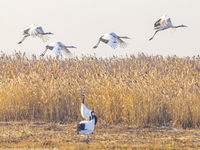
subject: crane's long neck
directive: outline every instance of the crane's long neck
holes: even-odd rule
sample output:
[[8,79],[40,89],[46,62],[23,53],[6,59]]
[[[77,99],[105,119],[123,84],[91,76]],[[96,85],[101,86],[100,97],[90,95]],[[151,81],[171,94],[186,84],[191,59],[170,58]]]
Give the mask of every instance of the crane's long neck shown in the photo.
[[83,95],[82,103],[84,104],[85,95],[84,97]]
[[54,33],[48,32],[44,33],[40,33],[43,35],[52,34]]
[[91,116],[91,120],[89,121],[94,122],[95,122],[95,119],[93,113]]
[[187,26],[180,25],[178,26],[174,26],[174,28],[185,27]]
[[64,46],[67,48],[75,48],[77,47],[71,46]]
[[120,38],[131,39],[129,37],[123,36],[121,37],[117,37]]

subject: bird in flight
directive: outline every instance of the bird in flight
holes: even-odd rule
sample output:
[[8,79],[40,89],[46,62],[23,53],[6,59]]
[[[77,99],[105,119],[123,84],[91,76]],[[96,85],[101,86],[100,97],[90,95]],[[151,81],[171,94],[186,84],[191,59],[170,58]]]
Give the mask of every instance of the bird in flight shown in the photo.
[[166,15],[165,15],[163,16],[162,16],[159,20],[155,22],[154,26],[154,30],[156,30],[152,38],[148,39],[151,40],[152,40],[156,34],[158,32],[166,29],[170,32],[172,33],[175,32],[175,28],[184,27],[188,27],[184,25],[182,25],[176,26],[172,25],[171,18],[166,19]]
[[47,42],[49,40],[49,36],[48,38],[47,34],[54,34],[50,32],[46,32],[46,34],[43,30],[42,27],[36,27],[35,29],[35,24],[33,24],[24,30],[22,35],[24,35],[23,39],[19,42],[17,43],[20,44],[26,39],[24,38],[26,38],[30,36],[35,37],[33,38],[37,37],[43,42]]
[[53,50],[57,56],[64,55],[64,56],[69,58],[73,58],[75,56],[67,49],[70,48],[77,48],[73,46],[66,46],[60,42],[53,42],[47,45],[46,46],[45,51],[39,56],[42,56],[43,57],[47,51],[49,48],[49,50]]
[[118,36],[113,32],[110,33],[107,33],[100,37],[97,44],[92,48],[96,49],[97,48],[100,42],[102,42],[109,45],[110,47],[115,49],[116,48],[117,48],[119,44],[121,48],[125,48],[128,44],[126,43],[122,40],[120,39],[122,38],[127,39],[131,39],[125,36],[122,37]]

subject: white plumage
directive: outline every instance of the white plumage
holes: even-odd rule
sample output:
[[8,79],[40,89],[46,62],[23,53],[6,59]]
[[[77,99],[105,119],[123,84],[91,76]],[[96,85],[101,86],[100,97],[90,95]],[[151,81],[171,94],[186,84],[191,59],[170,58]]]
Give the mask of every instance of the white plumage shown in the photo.
[[159,20],[155,22],[154,26],[154,30],[156,30],[152,38],[148,39],[151,40],[152,40],[156,34],[158,32],[166,29],[170,32],[172,33],[175,32],[175,28],[183,27],[187,27],[188,26],[182,25],[176,26],[172,25],[171,19],[170,18],[166,19],[166,15],[162,16]]
[[85,95],[86,94],[82,94],[83,97],[81,107],[81,114],[84,119],[89,120],[90,120],[90,111],[92,110],[90,110],[86,107],[84,103]]
[[49,40],[49,36],[48,38],[47,34],[54,34],[50,32],[47,32],[45,33],[42,28],[43,27],[36,27],[35,29],[35,24],[32,24],[32,25],[25,29],[22,35],[24,35],[23,39],[19,42],[17,43],[20,44],[24,41],[26,37],[31,36],[35,38],[36,37],[37,37],[43,42],[47,42]]
[[95,127],[94,126],[95,122],[94,113],[92,109],[90,112],[91,120],[89,121],[81,121],[77,126],[77,134],[80,135],[87,135],[87,144],[89,141],[89,135],[93,132]]
[[39,56],[44,56],[47,50],[50,49],[48,50],[53,50],[57,56],[64,55],[64,56],[69,58],[73,58],[75,56],[66,48],[77,48],[73,46],[66,46],[60,42],[53,42],[51,43],[50,44],[46,46],[45,51]]
[[111,48],[115,48],[114,49],[118,47],[119,44],[121,48],[125,48],[128,44],[121,40],[121,38],[129,39],[131,39],[125,36],[123,37],[118,36],[113,32],[110,33],[107,33],[100,37],[97,44],[92,48],[97,48],[99,44],[101,41],[106,44],[108,44]]
[[[85,96],[84,92],[82,95],[83,97],[81,107],[81,113],[82,117],[88,121],[92,120],[91,119],[91,117],[90,112],[93,111],[89,109],[85,106],[84,102]],[[95,125],[97,122],[97,118],[94,114],[95,121]]]

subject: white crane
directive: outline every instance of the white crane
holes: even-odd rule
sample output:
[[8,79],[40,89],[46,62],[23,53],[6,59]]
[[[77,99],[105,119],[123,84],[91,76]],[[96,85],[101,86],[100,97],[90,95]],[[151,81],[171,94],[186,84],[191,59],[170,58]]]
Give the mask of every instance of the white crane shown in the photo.
[[113,32],[109,33],[107,33],[100,37],[97,44],[92,48],[96,49],[101,41],[106,44],[108,44],[111,48],[115,48],[114,49],[118,47],[119,44],[121,48],[125,48],[128,44],[121,40],[121,38],[129,39],[131,39],[125,36],[122,37],[118,36]]
[[57,56],[60,56],[61,54],[65,56],[65,57],[72,58],[75,56],[67,49],[70,48],[77,48],[73,46],[66,46],[60,42],[53,42],[51,43],[48,45],[47,44],[45,50],[41,55],[39,55],[43,57],[48,49],[51,50],[53,50]]
[[89,121],[81,121],[77,126],[77,134],[80,135],[87,135],[87,145],[89,141],[89,134],[91,134],[94,130],[95,127],[94,126],[95,123],[94,112],[92,109],[90,112],[91,120]]
[[41,42],[45,42],[49,40],[49,36],[48,38],[47,34],[54,34],[50,32],[47,32],[45,33],[42,28],[43,27],[36,27],[35,29],[35,24],[32,24],[32,25],[25,29],[22,35],[24,35],[23,39],[19,42],[17,43],[20,44],[24,41],[26,37],[30,36],[35,37],[37,37],[41,40],[43,41]]
[[[83,97],[81,107],[81,113],[82,117],[88,121],[92,120],[91,119],[91,117],[90,112],[93,110],[90,110],[86,107],[84,103],[85,96],[84,92],[82,95]],[[97,122],[97,118],[94,114],[95,122],[95,126]]]
[[184,25],[174,26],[172,25],[171,18],[166,19],[166,15],[165,15],[163,16],[159,19],[159,20],[155,22],[154,26],[154,30],[156,30],[152,38],[148,39],[151,40],[152,40],[156,34],[158,32],[163,30],[168,29],[168,31],[172,33],[175,32],[175,28],[184,27],[188,27]]

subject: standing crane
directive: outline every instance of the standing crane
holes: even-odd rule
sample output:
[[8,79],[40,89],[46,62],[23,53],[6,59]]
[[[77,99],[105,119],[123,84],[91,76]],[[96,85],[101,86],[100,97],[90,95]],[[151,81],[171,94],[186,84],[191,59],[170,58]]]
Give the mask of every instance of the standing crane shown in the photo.
[[[86,107],[84,103],[85,96],[84,92],[82,95],[83,97],[81,107],[81,114],[83,118],[89,121],[91,120],[91,115],[90,114],[91,110]],[[94,114],[95,122],[95,126],[97,122],[97,118]]]
[[89,135],[93,132],[95,127],[94,126],[95,123],[94,112],[92,109],[90,112],[91,120],[89,121],[81,121],[77,126],[77,131],[78,135],[87,135],[87,145],[89,141]]

